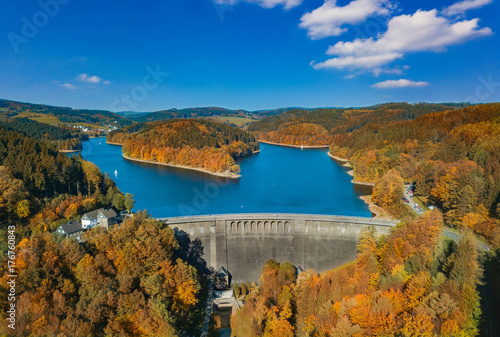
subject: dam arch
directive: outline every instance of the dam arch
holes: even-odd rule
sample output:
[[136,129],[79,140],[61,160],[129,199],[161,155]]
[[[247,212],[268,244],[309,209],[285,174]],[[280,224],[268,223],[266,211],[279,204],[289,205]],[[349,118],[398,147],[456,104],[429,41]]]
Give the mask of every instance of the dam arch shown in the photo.
[[264,263],[271,258],[279,262],[287,261],[296,266],[300,265],[305,269],[313,269],[317,272],[332,269],[355,259],[357,245],[361,231],[373,227],[377,234],[388,234],[397,221],[355,217],[322,215],[298,214],[226,214],[224,215],[214,215],[164,218],[158,219],[167,225],[186,232],[192,239],[199,238],[204,246],[204,257],[209,267],[217,268],[221,265],[226,266],[232,276],[233,282],[257,281]]

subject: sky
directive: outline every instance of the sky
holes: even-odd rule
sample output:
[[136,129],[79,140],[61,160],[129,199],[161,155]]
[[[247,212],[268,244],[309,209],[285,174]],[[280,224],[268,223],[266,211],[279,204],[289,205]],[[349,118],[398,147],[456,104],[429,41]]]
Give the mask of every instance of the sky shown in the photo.
[[500,0],[393,1],[389,0],[140,0],[46,0],[34,1],[0,0],[0,98],[28,102],[87,109],[101,109],[115,111],[154,111],[173,108],[216,106],[234,109],[258,110],[285,107],[357,107],[389,102],[466,102],[478,103],[500,101],[500,22]]

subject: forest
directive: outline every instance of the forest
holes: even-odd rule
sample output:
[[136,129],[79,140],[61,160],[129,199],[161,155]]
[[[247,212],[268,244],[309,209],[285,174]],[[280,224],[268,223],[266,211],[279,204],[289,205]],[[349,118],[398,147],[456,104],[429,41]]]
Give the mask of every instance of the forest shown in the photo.
[[296,276],[294,267],[288,262],[280,263],[270,259],[263,267],[259,287],[251,291],[246,298],[245,306],[234,315],[231,322],[232,336],[336,336],[351,336],[355,337],[370,336],[476,336],[481,312],[477,287],[482,274],[473,236],[467,235],[458,244],[440,236],[443,221],[439,212],[435,211],[417,220],[401,224],[388,236],[377,237],[369,230],[362,233],[358,246],[358,256],[355,261],[333,270],[318,274],[311,270],[303,272]]
[[[74,240],[64,239],[58,235],[47,232],[33,234],[19,242],[15,261],[17,277],[16,292],[16,336],[176,336],[180,331],[192,335],[200,329],[203,319],[202,283],[206,277],[206,269],[198,255],[196,243],[181,245],[173,230],[152,219],[145,213],[139,213],[133,217],[126,219],[120,227],[108,232],[102,228],[97,228],[85,233],[85,244],[79,244]],[[8,307],[7,298],[8,287],[5,276],[0,286],[0,302],[3,308]],[[6,325],[10,323],[5,318],[7,310],[2,310],[2,329],[4,333],[12,331]],[[7,260],[2,258],[3,274],[7,275]]]
[[[418,104],[396,103],[389,103],[366,108],[332,109],[316,109],[312,110],[298,109],[288,111],[250,124],[248,130],[254,132],[259,140],[292,145],[306,145],[311,146],[331,144],[331,137],[337,134],[349,133],[366,125],[375,123],[384,124],[396,121],[411,120],[431,112],[456,109],[456,105],[432,104],[422,103]],[[313,129],[311,124],[319,125]]]
[[214,107],[205,107],[201,108],[174,109],[152,112],[145,115],[139,117],[135,119],[138,123],[143,122],[162,121],[172,119],[201,118],[203,117],[220,116],[245,116],[249,114],[248,112],[241,110],[231,110],[222,108]]
[[134,118],[135,121],[140,123],[144,122],[161,121],[172,119],[201,118],[224,116],[233,117],[244,117],[256,119],[260,119],[279,114],[292,109],[293,108],[284,108],[268,110],[248,111],[239,109],[235,110],[228,109],[217,107],[200,107],[198,108],[172,109],[146,113]]
[[227,171],[237,173],[239,172],[239,166],[235,163],[236,159],[247,156],[258,150],[258,144],[252,134],[235,127],[209,121],[196,119],[197,120],[175,120],[164,122],[138,124],[110,133],[107,138],[107,142],[123,144],[123,154],[132,158],[176,165],[190,166],[191,167],[205,169],[211,172],[223,172]]
[[96,110],[74,109],[66,107],[59,107],[40,104],[36,104],[12,101],[0,99],[0,119],[3,119],[18,116],[23,113],[40,114],[44,116],[55,116],[60,122],[73,124],[92,123],[103,125],[115,124],[119,126],[124,126],[132,124],[133,122],[123,117],[109,111],[101,110]]
[[[82,159],[80,155],[70,157],[60,153],[55,145],[6,128],[0,128],[0,262],[3,279],[0,283],[1,335],[12,335],[12,329],[8,328],[7,313],[10,303],[8,299],[10,266],[7,261],[13,261],[16,278],[16,336],[173,336],[181,332],[191,334],[199,330],[203,320],[207,273],[206,263],[201,259],[203,249],[198,241],[191,241],[186,233],[171,230],[142,212],[125,220],[121,226],[109,232],[102,228],[96,228],[84,233],[84,244],[65,239],[53,232],[62,224],[74,219],[79,219],[83,213],[101,207],[113,207],[117,210],[130,209],[131,195],[122,193],[110,178],[103,175],[95,165]],[[15,233],[15,260],[10,260],[7,252],[12,249],[7,242],[9,231]]]
[[0,128],[13,131],[16,131],[26,136],[32,137],[39,140],[47,141],[57,146],[58,150],[82,150],[82,142],[89,139],[88,135],[75,128],[66,126],[65,125],[55,126],[34,121],[27,118],[13,118],[4,121],[0,121]]
[[112,206],[119,210],[125,209],[125,196],[110,178],[102,174],[97,166],[82,159],[80,154],[69,157],[59,152],[55,145],[45,141],[41,141],[18,132],[0,128],[0,228],[2,235],[0,239],[2,251],[5,247],[5,230],[10,225],[15,225],[18,238],[28,237],[33,233],[53,231],[61,224],[95,208]]
[[[349,160],[352,166],[355,180],[376,182],[373,198],[378,204],[389,209],[396,215],[401,204],[403,180],[414,185],[415,194],[429,205],[435,205],[443,211],[446,224],[461,229],[471,229],[482,235],[493,244],[497,240],[500,229],[500,134],[500,104],[484,104],[455,110],[428,114],[411,121],[403,121],[385,124],[370,124],[348,134],[335,135],[330,150],[332,154]],[[399,187],[390,189],[391,184]]]

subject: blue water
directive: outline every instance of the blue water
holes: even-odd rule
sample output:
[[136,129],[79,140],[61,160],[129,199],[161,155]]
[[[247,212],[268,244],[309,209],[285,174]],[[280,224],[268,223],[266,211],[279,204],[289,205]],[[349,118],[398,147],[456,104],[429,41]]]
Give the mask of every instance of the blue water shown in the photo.
[[106,144],[105,138],[95,138],[83,143],[82,157],[96,164],[103,172],[107,172],[121,190],[133,194],[136,201],[135,210],[147,210],[152,216],[163,217],[191,215],[235,213],[294,213],[329,214],[370,217],[371,213],[359,196],[370,192],[366,188],[353,185],[346,169],[338,164],[328,156],[326,149],[303,150],[264,144],[260,144],[261,152],[238,162],[241,168],[242,177],[237,180],[221,178],[200,172],[151,164],[134,162],[123,159],[120,146]]

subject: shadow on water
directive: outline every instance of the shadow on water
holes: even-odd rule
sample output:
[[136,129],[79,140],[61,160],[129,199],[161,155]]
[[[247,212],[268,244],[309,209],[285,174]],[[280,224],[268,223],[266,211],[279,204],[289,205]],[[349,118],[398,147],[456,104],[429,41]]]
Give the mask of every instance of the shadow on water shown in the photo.
[[373,191],[373,187],[368,185],[353,184],[353,190],[356,194],[360,196],[371,195]]
[[184,179],[187,177],[192,179],[203,180],[208,180],[213,181],[219,184],[239,184],[241,180],[222,177],[203,172],[202,171],[192,170],[176,167],[163,165],[159,165],[150,163],[133,161],[134,160],[126,160],[134,166],[146,168],[151,171],[155,171],[160,172],[163,174],[167,173],[174,175],[180,179]]
[[220,329],[220,333],[219,336],[222,337],[230,337],[231,335],[231,329],[229,328],[222,328],[224,329]]

